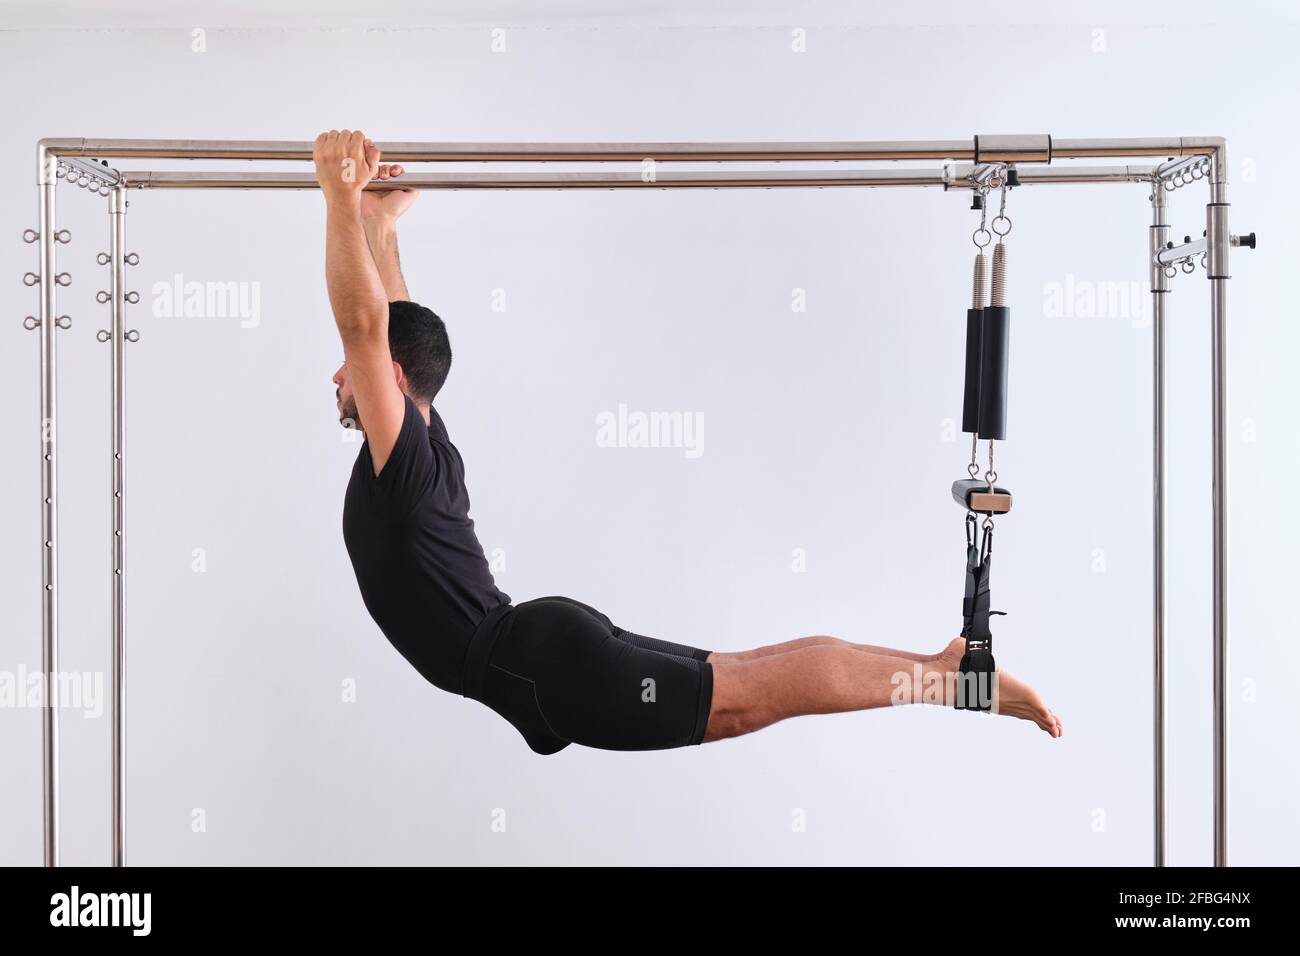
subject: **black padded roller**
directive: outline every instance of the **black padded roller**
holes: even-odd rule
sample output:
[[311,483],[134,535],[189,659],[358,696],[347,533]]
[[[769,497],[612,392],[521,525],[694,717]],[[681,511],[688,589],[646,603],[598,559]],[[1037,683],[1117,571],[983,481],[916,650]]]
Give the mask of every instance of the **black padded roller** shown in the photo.
[[980,393],[978,416],[978,438],[988,440],[1005,440],[1006,430],[1009,343],[1009,308],[1004,306],[991,306],[984,309],[982,318]]
[[967,314],[966,337],[966,349],[962,432],[975,433],[979,430],[979,417],[982,338],[982,309],[970,308]]

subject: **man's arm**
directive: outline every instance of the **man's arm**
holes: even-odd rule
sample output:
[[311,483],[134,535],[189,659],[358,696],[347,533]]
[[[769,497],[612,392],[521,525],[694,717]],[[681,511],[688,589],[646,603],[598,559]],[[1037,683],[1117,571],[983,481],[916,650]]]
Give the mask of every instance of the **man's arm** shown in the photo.
[[[387,295],[388,301],[411,301],[401,270],[398,251],[396,221],[410,206],[417,194],[413,189],[363,191],[360,205],[363,225],[367,241]],[[380,165],[375,180],[384,181],[400,176],[404,171],[400,164]]]
[[388,302],[382,282],[368,246],[361,215],[361,192],[378,170],[379,151],[360,132],[323,132],[315,141],[314,154],[317,176],[326,204],[326,274],[329,297],[344,349],[347,372],[365,432],[376,475],[388,460],[401,429],[405,413],[405,399],[398,385],[387,338]]

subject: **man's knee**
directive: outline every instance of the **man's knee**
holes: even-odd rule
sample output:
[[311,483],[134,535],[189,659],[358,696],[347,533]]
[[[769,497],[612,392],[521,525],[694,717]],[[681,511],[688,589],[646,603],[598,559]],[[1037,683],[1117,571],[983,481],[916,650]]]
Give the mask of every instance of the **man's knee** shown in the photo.
[[760,683],[752,679],[752,666],[742,661],[715,664],[713,671],[713,696],[704,741],[719,740],[751,733],[774,722],[771,704],[761,690]]

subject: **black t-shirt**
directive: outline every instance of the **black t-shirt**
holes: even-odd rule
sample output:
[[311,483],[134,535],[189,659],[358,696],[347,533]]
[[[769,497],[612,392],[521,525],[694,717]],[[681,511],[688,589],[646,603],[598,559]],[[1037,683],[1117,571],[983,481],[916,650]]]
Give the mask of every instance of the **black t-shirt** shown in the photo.
[[497,588],[468,514],[470,505],[464,479],[464,465],[436,410],[431,409],[428,429],[413,401],[406,396],[404,421],[393,451],[376,477],[367,441],[360,450],[346,491],[343,516],[344,538],[367,610],[394,647],[429,681],[447,691],[460,694],[466,653],[475,628],[489,610],[510,600]]

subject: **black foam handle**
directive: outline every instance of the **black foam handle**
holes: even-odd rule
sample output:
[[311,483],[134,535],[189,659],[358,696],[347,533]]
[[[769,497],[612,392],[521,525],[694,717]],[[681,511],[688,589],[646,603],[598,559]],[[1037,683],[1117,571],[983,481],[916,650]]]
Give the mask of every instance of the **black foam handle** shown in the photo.
[[1006,430],[1009,343],[1009,307],[985,307],[982,318],[980,394],[978,417],[978,437],[982,439],[1005,440]]
[[962,431],[968,433],[977,433],[979,426],[978,417],[979,413],[982,339],[982,310],[972,308],[967,311],[965,368]]

